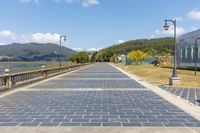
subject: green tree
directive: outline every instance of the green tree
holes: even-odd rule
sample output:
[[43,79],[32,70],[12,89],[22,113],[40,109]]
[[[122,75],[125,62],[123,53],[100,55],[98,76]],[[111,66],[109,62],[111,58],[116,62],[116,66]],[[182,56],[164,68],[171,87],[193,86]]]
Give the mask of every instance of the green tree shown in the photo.
[[106,49],[100,51],[99,52],[96,56],[97,61],[105,62],[109,62],[111,58],[114,54],[113,51]]
[[81,52],[74,54],[70,57],[70,60],[73,62],[80,63],[84,63],[89,61],[89,54],[87,52],[81,51]]
[[148,57],[148,53],[144,52],[143,52],[140,50],[133,50],[132,52],[128,53],[128,58],[137,64],[140,62],[141,62],[147,58]]
[[93,52],[91,56],[90,61],[92,62],[96,61],[96,57],[98,53],[99,52]]

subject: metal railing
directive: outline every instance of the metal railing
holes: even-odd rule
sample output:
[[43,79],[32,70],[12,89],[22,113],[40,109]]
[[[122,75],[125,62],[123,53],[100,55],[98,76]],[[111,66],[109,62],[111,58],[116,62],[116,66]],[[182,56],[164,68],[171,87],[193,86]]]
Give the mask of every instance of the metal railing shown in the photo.
[[62,67],[49,69],[44,69],[33,71],[28,71],[19,73],[9,74],[9,72],[5,73],[4,75],[0,75],[0,91],[12,88],[18,86],[34,82],[35,81],[36,81],[50,77],[57,75],[74,70],[75,70],[83,66],[88,65],[89,65],[89,63],[85,63],[83,64],[79,64]]

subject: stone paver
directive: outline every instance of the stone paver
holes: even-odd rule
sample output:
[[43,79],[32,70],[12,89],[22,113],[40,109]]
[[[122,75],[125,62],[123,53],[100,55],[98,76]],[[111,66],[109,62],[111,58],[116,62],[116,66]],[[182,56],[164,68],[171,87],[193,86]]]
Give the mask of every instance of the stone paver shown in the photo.
[[169,127],[175,126],[182,127],[187,126],[198,127],[200,126],[200,122],[196,120],[184,112],[152,92],[150,91],[97,91],[85,91],[79,92],[75,91],[63,92],[57,92],[47,91],[43,92],[31,91],[24,92],[19,92],[8,96],[4,98],[0,99],[0,126],[58,126],[140,126],[138,127],[144,126]]
[[[25,127],[29,126],[37,127],[35,126],[46,127],[65,127],[82,126],[80,127],[98,126],[105,127],[110,126],[119,127],[117,126],[132,127],[200,127],[200,122],[177,107],[159,96],[150,90],[141,85],[137,82],[110,65],[105,63],[99,63],[85,69],[57,78],[50,80],[39,85],[31,87],[24,91],[20,91],[0,98],[0,126]],[[101,91],[97,91],[98,88],[105,88]],[[89,91],[86,89],[88,88],[92,89]],[[63,90],[58,90],[63,87]],[[181,93],[176,91],[177,94]]]
[[195,88],[197,89],[193,88],[176,88],[168,86],[161,86],[163,85],[159,86],[161,88],[181,98],[187,100],[187,101],[196,105],[200,107],[200,88]]
[[58,80],[53,80],[37,86],[31,87],[34,88],[44,88],[48,89],[65,88],[70,89],[68,88],[74,89],[91,88],[105,88],[103,89],[110,88],[116,88],[114,89],[121,88],[146,88],[144,87],[138,83],[130,79],[126,80],[128,79],[115,80],[109,79],[98,79],[82,80],[78,79],[74,80],[67,79],[69,80],[63,79],[56,79]]
[[60,89],[65,88],[69,89],[69,88],[73,89],[92,88],[105,88],[103,89],[109,88],[113,88],[117,89],[118,88],[146,88],[144,87],[129,77],[113,67],[107,64],[99,64],[92,67],[87,68],[78,72],[70,74],[66,76],[63,76],[57,79],[52,80],[37,86],[31,87],[34,88],[54,89],[58,88]]

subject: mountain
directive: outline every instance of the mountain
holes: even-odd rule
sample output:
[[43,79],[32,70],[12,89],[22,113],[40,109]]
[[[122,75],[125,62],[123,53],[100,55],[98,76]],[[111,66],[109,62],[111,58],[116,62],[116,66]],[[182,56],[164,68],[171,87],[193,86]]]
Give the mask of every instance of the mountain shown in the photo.
[[60,51],[60,45],[49,43],[23,43],[25,44],[17,43],[12,43],[14,44],[5,45],[1,45],[0,48],[0,57],[4,57],[0,59],[2,60],[0,61],[40,61],[45,60],[47,61],[52,60],[56,60],[60,57],[62,60],[66,60],[70,55],[75,53],[75,51],[71,49],[62,46]]
[[128,41],[120,44],[111,46],[105,49],[112,51],[116,54],[126,54],[133,50],[141,50],[145,52],[147,52],[153,55],[171,55],[173,53],[174,47],[174,39],[172,38],[166,37],[168,38],[164,38],[146,39],[141,39]]

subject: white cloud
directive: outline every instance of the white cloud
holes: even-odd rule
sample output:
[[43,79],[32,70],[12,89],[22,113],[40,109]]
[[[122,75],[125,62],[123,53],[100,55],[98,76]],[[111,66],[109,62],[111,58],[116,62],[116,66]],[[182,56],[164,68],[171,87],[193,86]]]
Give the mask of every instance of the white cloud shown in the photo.
[[73,50],[78,51],[83,51],[85,49],[81,48],[72,48]]
[[65,0],[65,2],[70,3],[80,2],[80,0]]
[[191,19],[198,20],[200,19],[200,9],[194,9],[188,13],[188,17]]
[[39,0],[19,0],[20,2],[25,3],[39,3]]
[[[174,35],[174,27],[172,26],[171,25],[167,31],[166,32],[163,28],[162,30],[156,29],[155,32],[156,35],[163,35],[161,34],[168,35]],[[183,34],[187,32],[186,31],[183,27],[176,27],[176,31],[178,36]]]
[[25,43],[31,42],[44,43],[54,43],[58,44],[60,40],[60,35],[56,33],[40,33],[26,34],[18,35],[8,30],[4,30],[0,31],[0,36],[1,40],[2,40],[4,41],[0,43],[0,45],[8,43],[16,42]]
[[90,48],[86,50],[89,51],[98,51],[104,48]]
[[121,39],[116,42],[118,43],[121,44],[119,43],[124,43],[125,41]]
[[78,51],[91,51],[89,52],[93,51],[91,52],[95,51],[98,51],[104,48],[90,48],[86,49],[80,48],[72,48],[73,50]]
[[51,1],[58,2],[62,2],[71,3],[80,2],[82,0],[53,0]]
[[181,17],[176,17],[172,18],[177,20],[175,21],[182,21],[184,19]]
[[[174,27],[172,26],[171,25],[167,31],[163,30],[162,33],[163,34],[169,35],[173,35],[174,33]],[[186,31],[183,27],[177,27],[176,30],[177,35],[181,35],[187,32]]]
[[60,37],[60,35],[56,33],[53,34],[51,33],[35,33],[33,34],[28,34],[30,35],[24,34],[26,35],[21,35],[19,39],[20,39],[21,42],[31,42],[46,43],[56,43],[56,45],[59,41]]
[[5,45],[5,43],[0,43],[0,45]]
[[160,34],[160,30],[158,29],[156,29],[155,32],[158,36]]
[[82,3],[83,7],[88,7],[96,5],[99,5],[100,4],[98,0],[83,0],[83,1]]
[[12,32],[8,30],[3,30],[1,31],[0,32],[0,37],[1,37],[14,40],[15,38],[16,40],[16,36],[15,33]]
[[82,6],[85,7],[90,7],[95,5],[99,5],[100,4],[99,0],[52,0],[55,2],[65,2],[70,4],[75,3],[82,3]]
[[194,31],[198,29],[199,28],[197,28],[194,26],[192,26],[192,31]]
[[155,38],[155,35],[151,35],[150,38],[150,39]]

